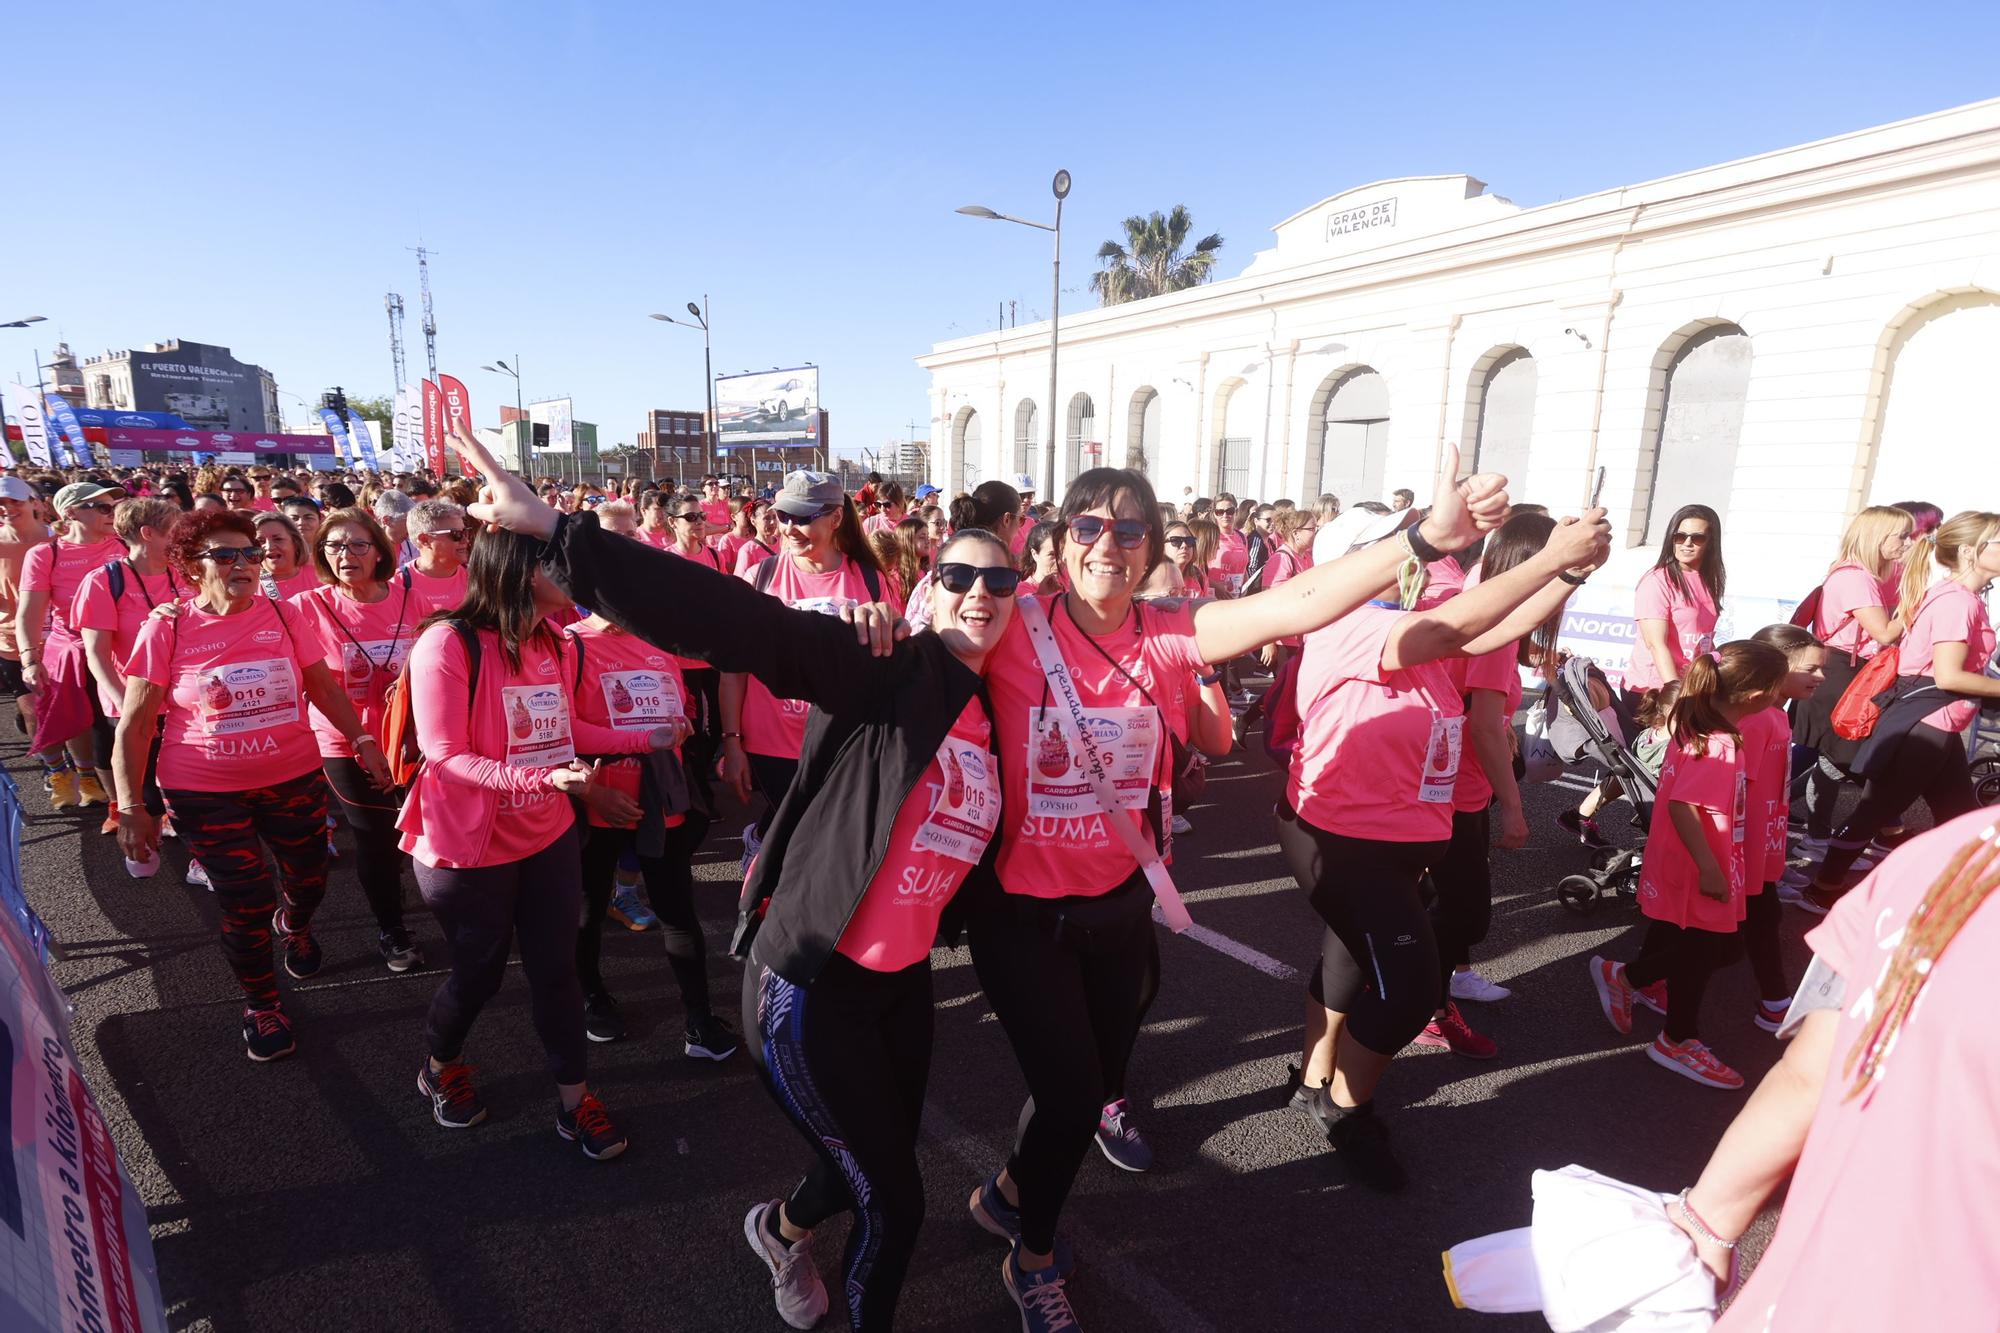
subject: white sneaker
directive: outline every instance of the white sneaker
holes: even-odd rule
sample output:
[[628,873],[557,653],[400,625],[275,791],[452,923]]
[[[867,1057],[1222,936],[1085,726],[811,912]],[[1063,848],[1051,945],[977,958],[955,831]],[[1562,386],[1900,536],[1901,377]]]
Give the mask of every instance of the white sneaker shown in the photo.
[[774,1241],[766,1227],[767,1216],[781,1205],[776,1199],[752,1206],[742,1223],[745,1240],[770,1271],[776,1310],[792,1328],[811,1329],[823,1318],[829,1307],[828,1293],[812,1260],[810,1235],[789,1245]]
[[1828,849],[1830,839],[1808,836],[1799,840],[1797,847],[1798,854],[1811,861],[1817,862],[1823,860]]
[[1475,970],[1455,971],[1451,975],[1449,990],[1452,999],[1479,1002],[1493,1002],[1507,998],[1512,994],[1511,989],[1490,981]]
[[201,887],[213,892],[213,886],[207,874],[198,861],[191,859],[188,865],[185,881],[188,885]]
[[1176,835],[1190,834],[1193,830],[1193,825],[1184,815],[1174,814],[1171,823],[1172,832]]

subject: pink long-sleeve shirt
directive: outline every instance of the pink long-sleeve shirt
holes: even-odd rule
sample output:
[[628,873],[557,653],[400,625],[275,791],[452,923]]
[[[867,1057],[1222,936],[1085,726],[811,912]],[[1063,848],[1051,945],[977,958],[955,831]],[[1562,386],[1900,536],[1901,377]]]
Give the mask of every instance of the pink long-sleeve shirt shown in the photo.
[[440,623],[420,635],[410,657],[411,703],[420,748],[425,757],[398,820],[401,848],[428,866],[470,867],[503,864],[530,856],[560,838],[576,818],[568,798],[547,784],[547,772],[581,753],[600,755],[644,752],[650,747],[650,732],[617,730],[579,719],[573,700],[573,663],[540,635],[523,647],[519,669],[512,668],[495,632],[479,630],[482,653],[476,699],[468,711],[469,661],[453,627]]

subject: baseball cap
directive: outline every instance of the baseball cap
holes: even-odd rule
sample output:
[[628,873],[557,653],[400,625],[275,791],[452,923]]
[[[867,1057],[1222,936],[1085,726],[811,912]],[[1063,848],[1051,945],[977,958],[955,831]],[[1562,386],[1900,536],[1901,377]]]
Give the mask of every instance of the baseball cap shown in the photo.
[[19,477],[11,475],[0,477],[0,498],[22,501],[33,500],[36,496],[36,491]]
[[844,497],[844,492],[837,477],[829,473],[799,469],[787,475],[773,502],[778,511],[800,518],[812,518],[829,508],[840,506]]
[[62,514],[74,507],[91,501],[105,495],[115,495],[123,498],[125,493],[120,487],[92,481],[83,481],[65,485],[55,495],[52,503],[58,514]]
[[927,484],[917,486],[915,493],[915,499],[922,500],[941,493],[939,487]]
[[1025,472],[1016,475],[1013,479],[1014,488],[1022,495],[1034,494],[1037,488],[1034,478]]

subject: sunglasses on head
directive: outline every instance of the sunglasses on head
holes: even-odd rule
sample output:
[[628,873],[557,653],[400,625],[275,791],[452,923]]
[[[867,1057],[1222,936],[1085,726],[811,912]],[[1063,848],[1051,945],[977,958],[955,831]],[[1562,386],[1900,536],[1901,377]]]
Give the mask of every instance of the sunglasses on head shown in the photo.
[[1698,546],[1707,544],[1709,538],[1707,533],[1675,532],[1673,539],[1676,544],[1686,544]]
[[265,550],[260,544],[238,547],[215,547],[204,550],[201,554],[202,559],[221,565],[250,564],[260,564],[265,557]]
[[1086,547],[1094,545],[1108,526],[1118,548],[1128,550],[1136,549],[1147,543],[1148,529],[1145,521],[1133,519],[1120,519],[1110,522],[1093,515],[1078,515],[1067,520],[1067,530],[1071,538]]
[[996,597],[1010,597],[1015,593],[1021,578],[1020,571],[1004,566],[983,567],[948,561],[937,566],[935,572],[938,583],[948,592],[959,595],[969,593],[976,582],[983,580],[989,593]]

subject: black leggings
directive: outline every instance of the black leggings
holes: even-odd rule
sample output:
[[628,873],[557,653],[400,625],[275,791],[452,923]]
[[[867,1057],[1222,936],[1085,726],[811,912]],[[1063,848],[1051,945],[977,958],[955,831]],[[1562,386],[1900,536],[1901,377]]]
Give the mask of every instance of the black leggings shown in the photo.
[[1439,951],[1418,886],[1427,868],[1443,861],[1449,842],[1394,843],[1353,838],[1321,830],[1281,804],[1277,827],[1278,847],[1328,929],[1323,937],[1320,964],[1309,976],[1308,991],[1327,1010],[1346,1015],[1346,1031],[1362,1046],[1381,1055],[1395,1055],[1429,1024],[1443,993]]
[[1919,797],[1927,804],[1936,827],[1972,810],[1975,804],[1967,752],[1962,735],[1919,723],[1912,727],[1864,786],[1859,804],[1845,826],[1832,841],[1819,875],[1822,883],[1836,883],[1878,832],[1898,821]]
[[753,785],[756,791],[765,798],[766,804],[755,825],[759,839],[766,833],[776,809],[789,789],[798,769],[798,758],[786,758],[752,753],[748,757]]
[[375,787],[358,761],[350,757],[323,756],[324,773],[353,836],[356,849],[357,875],[379,931],[400,930],[404,924],[401,871],[407,857],[398,847],[400,835],[396,825],[404,793],[399,789],[386,792]]
[[1144,1007],[1158,989],[1160,961],[1150,910],[1152,898],[1143,874],[1136,871],[1123,883],[1102,896],[1041,899],[1005,892],[969,922],[969,944],[978,979],[1014,1050],[1030,1093],[1007,1169],[1018,1189],[1024,1247],[1036,1254],[1052,1253],[1057,1221],[1076,1174],[1094,1138],[1107,1096],[1123,1090]]
[[1442,996],[1448,996],[1449,974],[1457,967],[1471,963],[1470,947],[1483,941],[1490,927],[1492,898],[1489,856],[1490,807],[1454,813],[1451,838],[1444,856],[1431,871],[1438,895],[1429,914],[1438,951]]
[[1740,928],[1745,948],[1759,991],[1760,999],[1774,1003],[1786,1000],[1793,993],[1783,968],[1780,935],[1781,910],[1775,884],[1766,884],[1761,892],[1747,897],[1745,919]]
[[[694,906],[691,862],[709,827],[709,817],[691,809],[682,823],[665,830],[666,843],[661,857],[637,857],[652,909],[661,919],[668,958],[689,1022],[712,1014],[707,982],[705,938]],[[614,888],[614,878],[618,860],[635,843],[634,830],[591,827],[586,835],[581,856],[585,913],[576,948],[576,971],[587,996],[606,990],[600,971],[602,929]]]
[[889,1329],[923,1219],[926,1201],[915,1148],[933,1047],[933,997],[928,958],[897,972],[873,972],[835,952],[808,986],[795,985],[754,961],[744,973],[743,1024],[767,1091],[804,1135],[817,1160],[785,1204],[791,1224],[808,1230],[840,1212],[854,1212],[844,1252],[842,1284],[853,1329]]
[[720,748],[721,727],[719,693],[719,672],[713,667],[682,666],[682,675],[685,688],[684,706],[695,729],[684,743],[685,768],[699,808],[711,812],[715,810],[712,778]]
[[[1638,957],[1624,968],[1626,979],[1634,988],[1643,988],[1664,979],[1668,984],[1668,1008],[1663,1031],[1668,1039],[1680,1043],[1699,1035],[1699,1014],[1707,984],[1715,972],[1734,959],[1738,936],[1651,920]],[[1776,906],[1775,895],[1768,891],[1758,897],[1769,897]]]

